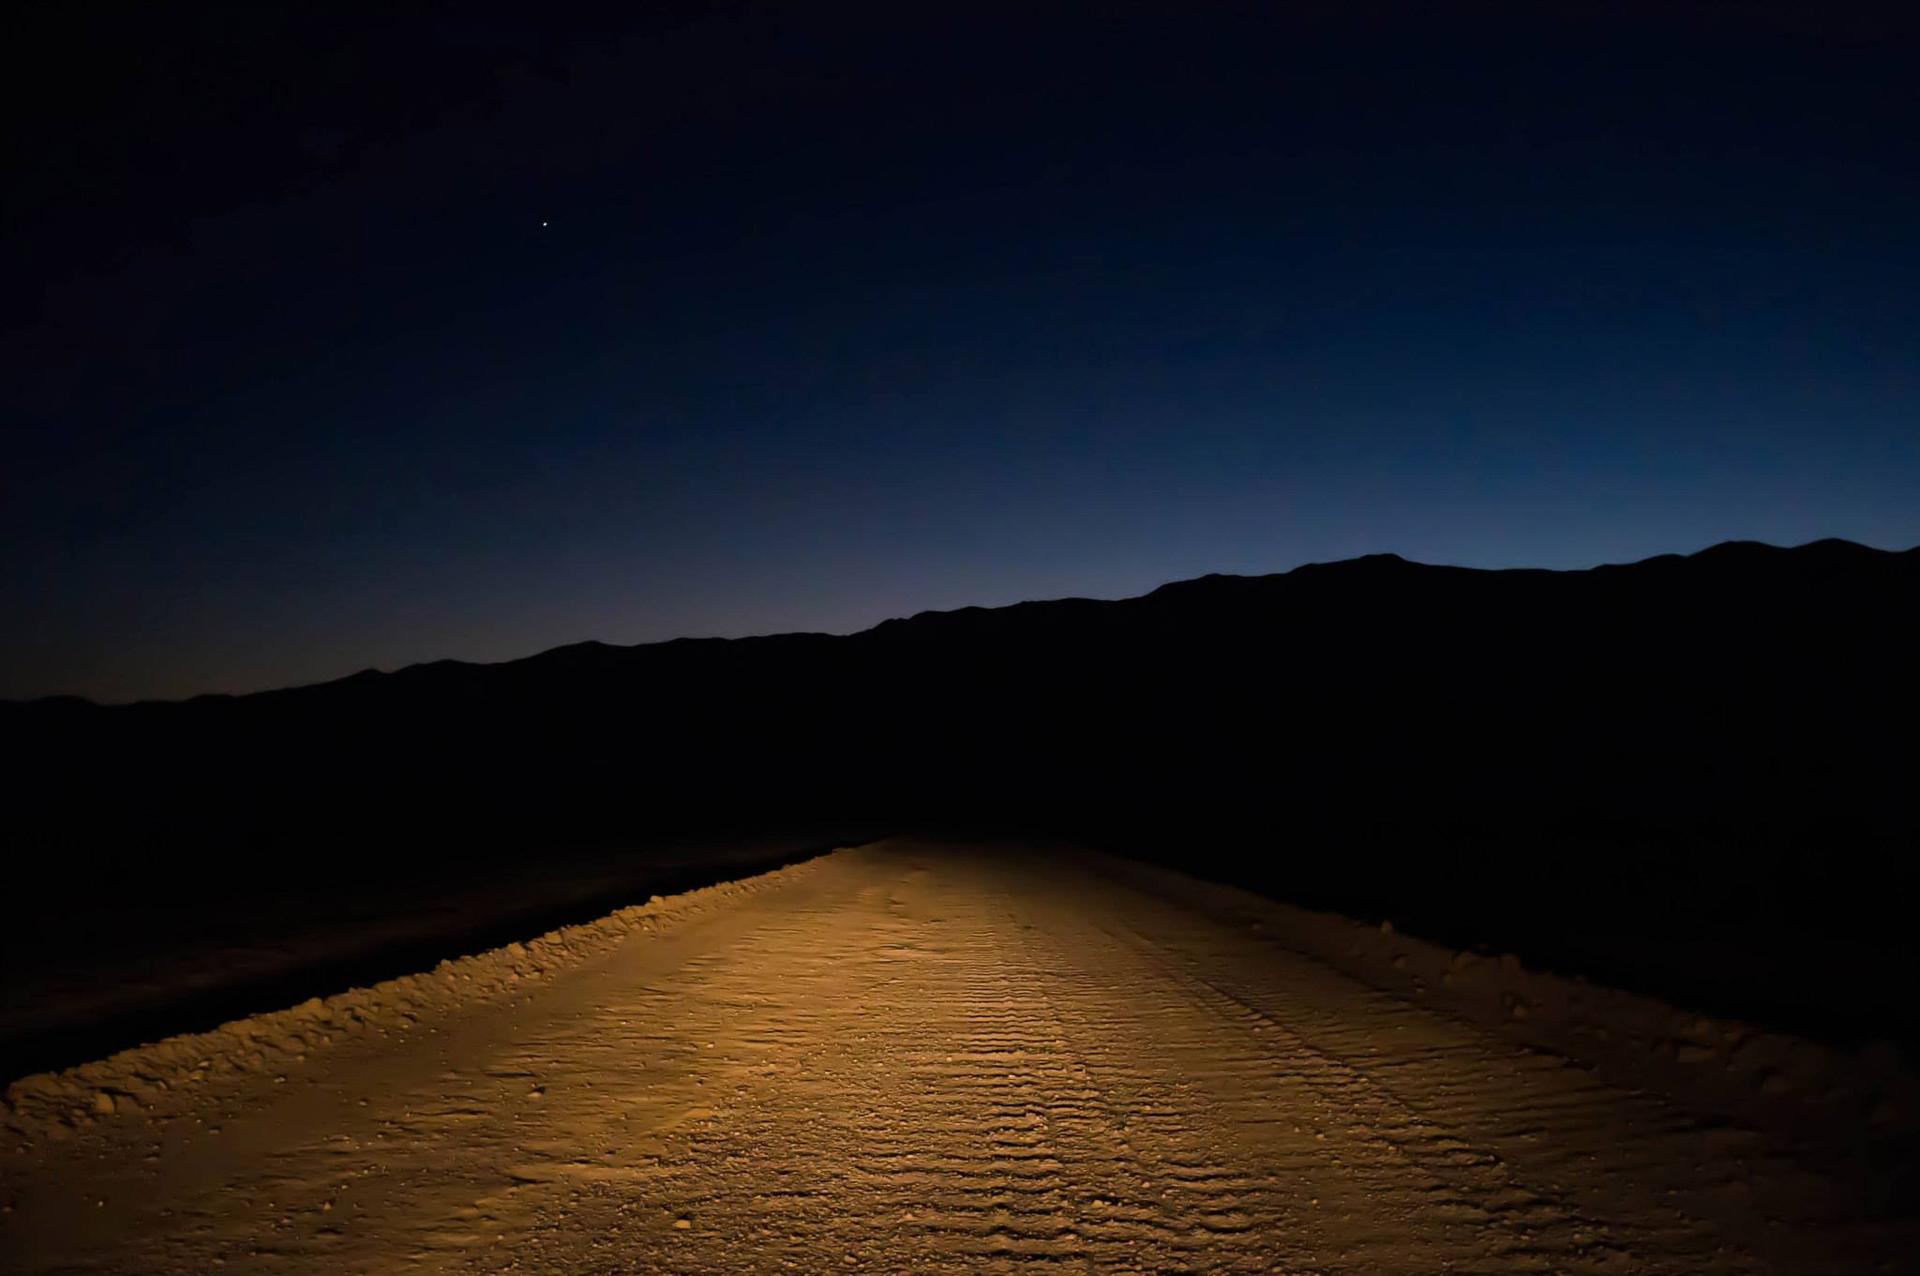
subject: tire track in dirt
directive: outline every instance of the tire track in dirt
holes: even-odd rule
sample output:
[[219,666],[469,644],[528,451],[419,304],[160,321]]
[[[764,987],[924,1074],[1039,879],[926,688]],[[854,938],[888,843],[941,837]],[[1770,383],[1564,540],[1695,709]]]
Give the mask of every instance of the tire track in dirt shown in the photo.
[[[1856,1227],[1845,1198],[1761,1133],[1700,1122],[1658,1096],[1620,1090],[1554,1058],[1372,989],[1219,919],[1043,857],[907,844],[837,854],[807,876],[675,931],[635,939],[598,963],[463,1015],[323,1057],[305,1082],[209,1094],[183,1135],[155,1144],[88,1142],[20,1153],[8,1173],[40,1172],[39,1190],[142,1192],[138,1228],[112,1221],[64,1256],[45,1248],[3,1265],[23,1273],[396,1270],[424,1273],[788,1272],[1699,1272],[1873,1270],[1909,1251],[1912,1229]],[[1750,1172],[1774,1186],[1736,1190]]]

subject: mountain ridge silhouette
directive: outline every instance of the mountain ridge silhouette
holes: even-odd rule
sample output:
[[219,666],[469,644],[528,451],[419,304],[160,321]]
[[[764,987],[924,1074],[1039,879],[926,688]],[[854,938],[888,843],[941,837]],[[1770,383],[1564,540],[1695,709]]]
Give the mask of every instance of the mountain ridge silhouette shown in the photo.
[[334,829],[392,826],[467,830],[483,838],[613,836],[633,822],[966,821],[1074,828],[1085,822],[1242,828],[1268,810],[1321,826],[1624,828],[1776,840],[1844,826],[1878,838],[1920,826],[1902,769],[1915,759],[1899,714],[1920,715],[1920,554],[1823,541],[1790,549],[1734,541],[1691,554],[1575,571],[1434,567],[1383,554],[1260,576],[1208,575],[1121,600],[1063,599],[920,613],[847,635],[791,634],[618,646],[589,641],[486,666],[446,660],[248,695],[108,706],[42,701],[3,706],[0,739],[19,758],[15,824],[62,844],[194,836],[254,847]]
[[729,637],[691,635],[626,645],[589,638],[498,661],[475,661],[441,658],[411,663],[388,671],[370,667],[336,678],[244,692],[204,692],[185,697],[103,703],[75,694],[0,701],[0,706],[59,704],[108,709],[250,699],[429,675],[434,671],[493,670],[539,662],[550,664],[576,657],[639,653],[689,644],[754,644],[780,640],[857,639],[878,634],[894,636],[916,627],[958,624],[989,613],[1005,618],[1061,608],[1110,609],[1175,596],[1188,598],[1207,588],[1231,588],[1285,581],[1301,575],[1343,574],[1350,579],[1385,569],[1409,568],[1424,572],[1470,574],[1478,576],[1540,576],[1579,577],[1660,569],[1682,563],[1755,566],[1779,561],[1783,556],[1805,565],[1829,565],[1839,561],[1920,559],[1920,545],[1899,551],[1882,549],[1839,538],[1824,538],[1791,547],[1751,540],[1728,540],[1687,554],[1667,553],[1625,563],[1607,563],[1584,568],[1505,567],[1485,568],[1425,563],[1389,552],[1301,564],[1283,571],[1255,574],[1213,573],[1164,583],[1144,593],[1116,599],[1099,599],[1076,596],[929,610],[883,620],[847,635],[805,630]]

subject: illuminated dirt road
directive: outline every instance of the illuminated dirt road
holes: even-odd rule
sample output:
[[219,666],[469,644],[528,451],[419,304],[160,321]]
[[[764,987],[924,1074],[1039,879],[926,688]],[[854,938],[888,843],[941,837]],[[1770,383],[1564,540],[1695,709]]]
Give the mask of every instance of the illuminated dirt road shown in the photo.
[[249,1076],[168,1119],[107,1120],[60,1143],[7,1152],[0,1266],[11,1272],[993,1272],[1687,1272],[1882,1270],[1914,1236],[1847,1222],[1850,1196],[1755,1132],[1694,1118],[1655,1095],[1610,1088],[1579,1067],[1361,985],[1240,924],[1039,857],[907,847],[850,850],[805,867],[771,889],[619,946],[532,988],[332,1045],[285,1074]]

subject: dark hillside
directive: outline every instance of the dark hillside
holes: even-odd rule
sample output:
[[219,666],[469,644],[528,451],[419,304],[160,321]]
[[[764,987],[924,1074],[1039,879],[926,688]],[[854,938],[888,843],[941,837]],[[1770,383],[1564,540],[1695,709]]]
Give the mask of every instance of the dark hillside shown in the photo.
[[113,707],[58,701],[0,706],[0,737],[13,761],[8,810],[17,892],[56,918],[94,898],[153,898],[193,912],[331,881],[378,892],[386,874],[454,870],[484,878],[492,864],[647,839],[909,826],[1050,833],[1098,841],[1443,937],[1513,948],[1544,962],[1838,1035],[1916,1035],[1907,997],[1873,1007],[1914,969],[1902,898],[1888,886],[1917,845],[1920,557],[1829,541],[1787,550],[1743,542],[1594,571],[1475,571],[1377,556],[1261,577],[1203,577],[1120,602],[1068,600],[920,615],[855,634],[566,647],[498,666],[444,662],[271,693]]

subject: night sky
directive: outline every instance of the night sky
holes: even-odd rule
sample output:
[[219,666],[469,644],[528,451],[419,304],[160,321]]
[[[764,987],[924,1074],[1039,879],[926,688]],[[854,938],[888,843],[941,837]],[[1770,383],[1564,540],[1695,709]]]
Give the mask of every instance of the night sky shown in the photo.
[[535,4],[489,19],[477,5],[199,9],[53,6],[10,31],[0,487],[0,696],[76,693],[112,700],[283,685],[442,657],[497,661],[566,642],[857,628],[924,609],[1067,595],[1122,596],[1209,571],[1262,572],[1375,551],[1469,565],[1591,566],[1745,537],[1790,544],[1832,535],[1897,549],[1920,542],[1920,120],[1915,27],[1845,7],[1196,5],[635,7],[615,25],[549,23]]

